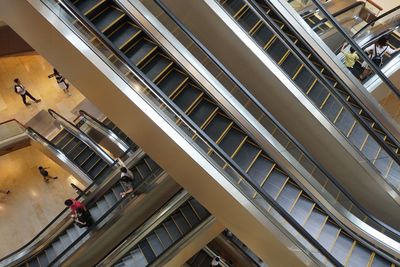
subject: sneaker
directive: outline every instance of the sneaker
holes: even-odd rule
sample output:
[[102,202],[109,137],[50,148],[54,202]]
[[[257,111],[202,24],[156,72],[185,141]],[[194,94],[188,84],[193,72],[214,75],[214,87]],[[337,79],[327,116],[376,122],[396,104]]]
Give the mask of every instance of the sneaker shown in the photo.
[[54,177],[53,179],[58,179],[58,177]]
[[35,103],[37,103],[41,102],[41,99],[37,99],[36,101],[35,99]]

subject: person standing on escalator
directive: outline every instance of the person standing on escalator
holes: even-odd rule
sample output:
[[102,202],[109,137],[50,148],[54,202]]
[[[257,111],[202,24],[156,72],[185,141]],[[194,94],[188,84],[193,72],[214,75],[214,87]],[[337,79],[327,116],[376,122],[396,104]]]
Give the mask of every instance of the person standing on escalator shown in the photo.
[[[368,54],[371,59],[371,60],[376,66],[380,68],[382,66],[383,62],[383,57],[385,53],[390,55],[400,51],[400,47],[396,49],[391,48],[387,43],[388,40],[386,36],[381,36],[375,43],[371,45],[364,49],[364,51]],[[362,81],[368,77],[372,72],[371,67],[370,69],[369,65],[364,62],[363,65],[364,70],[363,71],[359,78]]]
[[26,101],[26,97],[28,97],[36,103],[38,103],[42,100],[41,99],[37,99],[31,95],[25,87],[26,86],[23,86],[21,82],[17,77],[14,81],[15,85],[14,84],[15,93],[19,94],[21,96],[23,103],[27,106],[31,105],[31,103],[29,103]]

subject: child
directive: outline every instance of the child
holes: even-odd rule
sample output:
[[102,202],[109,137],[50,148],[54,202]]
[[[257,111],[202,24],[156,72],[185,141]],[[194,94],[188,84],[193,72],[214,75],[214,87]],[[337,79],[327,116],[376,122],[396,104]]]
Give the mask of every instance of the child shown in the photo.
[[359,58],[359,57],[355,51],[356,50],[352,47],[350,47],[349,51],[345,51],[345,47],[347,44],[345,43],[341,49],[342,54],[343,52],[344,58],[344,63],[347,68],[348,68],[351,72],[356,62]]
[[43,168],[45,167],[39,166],[38,169],[40,173],[43,177],[43,178],[46,183],[50,180],[48,179],[58,179],[58,177],[56,176],[54,177],[49,175],[48,171],[45,169],[49,169],[49,167]]

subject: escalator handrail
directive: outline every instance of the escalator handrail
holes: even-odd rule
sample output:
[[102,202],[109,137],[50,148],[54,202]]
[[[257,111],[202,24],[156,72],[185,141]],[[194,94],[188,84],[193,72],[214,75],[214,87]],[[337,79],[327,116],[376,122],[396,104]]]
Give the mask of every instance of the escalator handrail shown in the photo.
[[369,27],[371,26],[378,21],[383,18],[387,16],[400,9],[400,5],[390,10],[385,12],[369,22],[369,23],[365,25],[352,36],[353,39],[355,39]]
[[363,51],[363,50],[352,38],[335,19],[321,4],[318,0],[311,0],[320,10],[329,21],[331,23],[332,23],[337,30],[346,40],[358,53],[361,58],[368,63],[369,67],[373,70],[374,73],[380,77],[380,78],[399,99],[400,97],[400,89],[397,88],[390,79],[383,74],[379,67],[376,66],[372,61]]
[[[216,253],[206,245],[206,246],[201,249],[209,256],[213,259],[217,256],[218,256],[217,253]],[[217,266],[226,267],[231,267],[224,261],[220,261],[219,265]]]
[[[137,242],[138,239],[143,238],[150,232],[167,218],[172,215],[172,213],[180,207],[186,202],[190,200],[191,196],[185,189],[181,188],[181,189],[166,201],[162,206],[158,208],[141,224],[134,229],[128,234],[117,244],[111,249],[94,265],[100,267],[104,266],[109,266],[112,261],[117,261],[121,258],[126,254],[125,250],[129,250],[137,244],[140,240]],[[120,258],[121,250],[123,255]]]
[[[4,260],[8,259],[16,254],[20,252],[28,247],[41,236],[44,232],[48,231],[49,228],[53,226],[53,224],[67,212],[69,212],[69,208],[67,207],[66,207],[54,218],[37,234],[27,243],[23,246],[10,254],[0,259],[0,265]],[[30,127],[26,127],[27,135],[31,136],[32,134],[36,135],[45,142],[53,149],[58,151],[59,153],[64,154],[60,149],[55,146],[43,136],[39,133]],[[80,194],[75,198],[75,200],[79,200],[80,199],[87,194],[92,187],[96,184],[96,180],[92,180],[94,181]],[[25,255],[21,256],[23,257],[30,253],[30,251],[28,251]],[[63,222],[62,220],[58,225],[63,224],[64,218]],[[21,126],[25,127],[26,126],[23,126],[20,122]]]
[[180,117],[187,125],[189,127],[223,159],[226,163],[230,165],[232,169],[244,178],[262,198],[278,212],[284,219],[316,248],[332,263],[336,266],[344,266],[331,254],[286,211],[279,205],[275,201],[272,197],[265,193],[255,185],[247,173],[246,173],[213,141],[210,137],[206,136],[200,128],[193,123],[189,123],[191,120],[178,106],[161,91],[158,92],[156,85],[149,79],[133,64],[129,60],[126,55],[123,54],[106,38],[99,31],[86,17],[82,17],[76,7],[67,0],[60,0],[59,3],[76,17],[89,30],[109,49],[113,52],[115,56],[127,64],[134,75],[135,74],[141,82],[143,82],[150,91],[161,99],[166,105],[170,107],[172,111]]
[[[365,2],[359,1],[356,2],[332,14],[333,17],[336,17],[341,15],[351,10],[351,9],[355,9],[357,7],[361,5],[365,5]],[[329,20],[325,17],[315,25],[312,27],[313,29],[320,26],[321,25],[328,21]]]
[[106,162],[108,166],[113,166],[116,161],[106,152],[91,138],[79,128],[64,117],[52,109],[48,109],[49,114],[57,121],[61,123],[67,131],[83,142],[91,148]]
[[274,123],[276,127],[288,137],[292,143],[296,145],[302,153],[306,155],[309,160],[336,186],[355,206],[376,223],[398,237],[400,241],[400,232],[389,226],[371,214],[357,201],[351,195],[331,174],[327,172],[325,168],[303,147],[278,121],[247,89],[209,50],[202,44],[176,16],[170,11],[166,5],[159,0],[154,0],[155,3],[172,19],[193,42],[209,57],[211,61],[219,67],[224,73],[256,106],[260,110]]
[[[147,183],[150,176],[161,177],[164,173],[164,172],[161,168],[161,173],[160,170],[156,170],[151,173],[137,186],[135,188],[127,197],[121,197],[118,201],[114,203],[115,204],[101,216],[94,224],[87,228],[85,232],[81,234],[78,238],[67,247],[49,263],[49,267],[53,265],[59,260],[72,248],[78,243],[94,229],[101,229],[101,227],[97,227],[100,223],[119,207],[124,202],[128,202],[133,201],[138,198],[138,195],[135,195],[135,193],[140,192],[143,186]],[[118,179],[113,185],[113,186],[117,183],[121,183]],[[71,223],[73,223],[72,220]]]
[[130,147],[124,140],[111,129],[106,125],[102,122],[90,114],[83,110],[79,110],[79,114],[85,118],[85,119],[93,121],[95,123],[105,131],[107,132],[107,134],[111,136],[124,146],[124,147],[127,151]]
[[[331,84],[313,64],[311,64],[309,60],[293,42],[293,41],[280,31],[280,28],[266,16],[261,8],[259,8],[258,4],[254,3],[254,0],[244,0],[246,1],[253,6],[253,7],[257,12],[264,20],[269,22],[268,24],[274,29],[275,34],[279,36],[285,43],[301,60],[326,88],[332,88]],[[364,120],[360,118],[358,113],[353,109],[349,105],[340,95],[341,94],[334,89],[329,89],[330,93],[335,96],[338,101],[345,107],[347,107],[347,111],[351,113],[357,121],[379,145],[383,148],[385,152],[389,154],[396,163],[400,165],[400,157],[374,132],[372,130]],[[370,111],[368,114],[380,128],[384,129],[385,133],[396,146],[400,148],[400,144],[382,124],[376,118]],[[346,92],[351,95],[355,99],[359,100],[350,89]],[[361,101],[358,101],[358,103],[365,111],[369,110],[363,105]],[[303,43],[312,51],[313,49],[307,42]],[[347,85],[341,82],[341,79],[335,79],[339,82],[345,87],[347,87]],[[389,182],[388,184],[394,191],[398,192]],[[376,168],[371,162],[371,167]]]

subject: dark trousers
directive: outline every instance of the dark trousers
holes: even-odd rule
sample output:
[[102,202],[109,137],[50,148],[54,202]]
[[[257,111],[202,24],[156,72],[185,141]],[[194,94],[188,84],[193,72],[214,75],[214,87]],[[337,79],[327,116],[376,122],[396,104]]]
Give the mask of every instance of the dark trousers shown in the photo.
[[21,95],[23,103],[26,105],[27,104],[26,99],[27,95],[31,100],[36,101],[38,100],[32,96],[27,90],[26,93],[23,95]]

